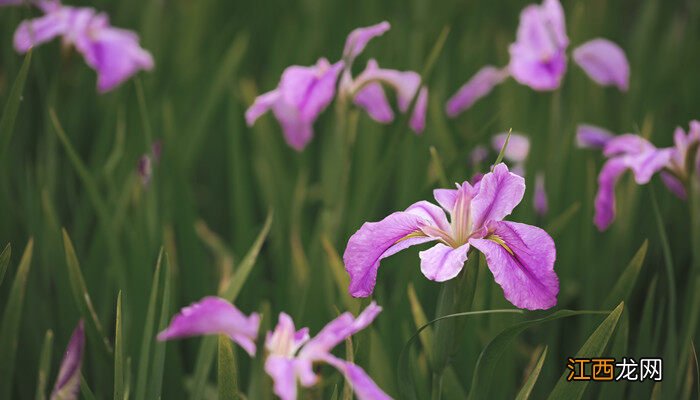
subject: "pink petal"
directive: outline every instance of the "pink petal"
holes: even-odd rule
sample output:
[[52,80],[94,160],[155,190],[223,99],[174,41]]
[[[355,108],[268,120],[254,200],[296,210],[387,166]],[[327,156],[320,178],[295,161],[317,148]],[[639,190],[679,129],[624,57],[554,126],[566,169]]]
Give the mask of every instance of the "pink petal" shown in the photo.
[[573,60],[585,71],[588,76],[600,85],[615,85],[622,91],[627,91],[629,84],[629,78],[630,70],[628,61],[624,52],[618,45],[608,40],[598,38],[587,42],[575,49],[573,53]]
[[535,181],[535,188],[534,192],[533,203],[534,209],[537,215],[542,216],[546,215],[548,211],[548,203],[547,194],[545,189],[544,176],[542,173],[537,173]]
[[32,47],[49,41],[60,35],[66,33],[68,26],[68,16],[66,12],[54,12],[38,18],[22,22],[15,31],[14,38],[14,46],[16,51],[20,53],[25,53]]
[[308,328],[303,328],[297,331],[293,321],[289,315],[283,312],[279,314],[278,323],[273,331],[266,334],[265,346],[269,353],[277,355],[290,357],[293,356],[300,347],[309,340]]
[[422,133],[425,128],[426,118],[428,102],[428,91],[426,87],[422,87],[418,95],[412,116],[410,117],[409,125],[414,132],[418,134]]
[[494,167],[493,172],[487,174],[481,179],[478,192],[472,201],[471,208],[473,227],[473,231],[483,226],[489,221],[499,221],[511,213],[514,208],[519,204],[523,197],[525,190],[525,183],[522,177],[510,172],[505,164],[501,163]]
[[490,222],[488,226],[491,237],[495,236],[496,240],[484,239],[471,239],[470,243],[484,254],[489,268],[493,274],[495,280],[503,289],[506,299],[518,307],[532,310],[541,309],[548,309],[556,305],[559,288],[558,278],[553,268],[556,257],[556,248],[553,240],[545,231],[537,227],[519,223],[504,221]]
[[420,201],[408,207],[404,212],[420,217],[430,225],[447,232],[451,228],[443,209],[427,201]]
[[256,98],[254,102],[247,110],[245,114],[245,119],[248,126],[252,126],[258,118],[264,114],[272,108],[274,104],[278,101],[280,97],[279,90],[276,89],[261,95]]
[[679,198],[683,200],[687,200],[687,193],[685,187],[681,181],[672,174],[663,170],[660,174],[662,181],[667,188],[675,195]]
[[582,124],[577,127],[576,137],[577,147],[582,148],[603,149],[609,140],[614,139],[614,134],[603,128],[597,126]]
[[455,117],[462,112],[470,108],[475,102],[489,93],[497,85],[503,82],[508,76],[508,69],[499,69],[493,66],[486,66],[481,69],[450,98],[447,104],[446,109],[447,115],[451,117]]
[[388,100],[380,83],[376,82],[372,82],[363,87],[355,96],[353,102],[367,112],[371,118],[380,123],[389,123],[393,121],[394,115]]
[[297,400],[297,372],[301,367],[300,363],[312,364],[308,361],[306,361],[274,355],[269,355],[266,360],[264,365],[265,371],[273,380],[273,391],[281,400]]
[[256,348],[255,343],[257,336],[260,321],[260,317],[256,312],[247,317],[233,305],[224,299],[216,297],[205,297],[200,301],[182,309],[172,320],[168,328],[158,334],[158,340],[162,341],[193,336],[217,334],[223,334],[228,336],[243,348],[249,355],[254,356]]
[[[510,138],[508,141],[508,145],[504,152],[504,158],[509,161],[519,163],[526,161],[529,154],[530,146],[530,141],[528,137],[522,134],[514,132],[510,134]],[[503,147],[508,136],[507,131],[494,136],[492,140],[492,147],[496,152],[500,152]]]
[[445,211],[450,212],[454,209],[458,194],[459,191],[456,189],[436,189],[432,192],[435,199]]
[[278,120],[282,128],[284,138],[288,145],[298,151],[302,151],[312,138],[314,133],[313,128],[313,121],[304,120],[299,113],[299,109],[295,107],[291,104],[284,101],[278,101],[273,104],[273,113]]
[[72,334],[61,363],[58,375],[50,397],[51,400],[77,400],[80,386],[80,372],[84,350],[85,342],[84,325],[81,319]]
[[366,27],[357,28],[350,33],[347,38],[343,54],[343,57],[352,60],[358,56],[364,49],[370,40],[383,34],[390,29],[390,25],[386,20],[378,24]]
[[366,222],[349,240],[343,258],[346,270],[350,276],[349,293],[355,297],[367,297],[372,293],[376,282],[377,273],[381,259],[385,258],[411,246],[430,241],[435,239],[428,237],[422,237],[406,238],[406,236],[417,231],[426,224],[426,220],[416,215],[406,212],[396,212],[377,222]]
[[362,368],[354,364],[337,358],[331,355],[326,357],[325,361],[343,373],[343,374],[352,387],[355,394],[359,400],[391,400],[391,397],[384,393]]
[[457,276],[464,266],[467,259],[467,255],[469,248],[469,244],[465,244],[455,249],[442,243],[439,243],[429,249],[418,253],[421,259],[421,272],[430,280],[442,282],[449,280]]
[[345,63],[341,61],[331,65],[326,59],[320,58],[316,65],[311,67],[291,66],[284,71],[280,82],[279,89],[285,101],[297,109],[301,119],[308,122],[314,121],[318,116],[330,103],[335,95],[337,78]]
[[595,209],[594,222],[600,231],[607,229],[614,219],[615,215],[616,202],[615,197],[615,187],[619,178],[628,167],[621,157],[615,157],[606,162],[600,172],[598,178],[598,190],[595,199]]

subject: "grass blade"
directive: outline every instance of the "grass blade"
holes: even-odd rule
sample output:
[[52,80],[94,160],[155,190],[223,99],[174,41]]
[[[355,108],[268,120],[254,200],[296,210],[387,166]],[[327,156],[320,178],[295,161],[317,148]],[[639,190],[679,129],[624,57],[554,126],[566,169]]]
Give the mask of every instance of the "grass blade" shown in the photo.
[[122,294],[120,290],[117,299],[116,313],[115,336],[114,359],[114,400],[125,400],[125,395],[124,386],[125,382],[124,369],[124,355],[122,329]]
[[581,207],[581,203],[577,201],[573,203],[563,212],[558,216],[550,223],[549,223],[545,229],[550,235],[551,237],[556,238],[561,232],[569,223],[573,218],[577,214]]
[[[609,340],[615,330],[616,326],[624,308],[624,302],[621,302],[599,326],[593,333],[579,350],[576,355],[577,358],[591,358],[603,356]],[[570,382],[566,380],[569,373],[568,368],[562,375],[559,381],[550,394],[549,399],[581,399],[589,381]]]
[[0,254],[0,285],[2,285],[3,280],[8,267],[11,256],[11,245],[8,243]]
[[46,333],[42,347],[39,364],[39,368],[37,376],[37,382],[35,396],[35,400],[46,400],[46,389],[48,382],[50,371],[53,340],[53,332],[49,329]]
[[18,346],[18,337],[27,281],[33,253],[33,239],[30,239],[25,249],[16,274],[7,302],[0,327],[0,399],[8,399],[12,398],[12,387],[16,354]]
[[62,230],[64,249],[68,271],[69,280],[77,308],[87,323],[88,331],[103,344],[102,348],[105,350],[106,354],[111,356],[113,350],[102,326],[98,319],[90,296],[88,292],[72,242],[66,230]]
[[96,398],[93,392],[92,391],[89,387],[84,377],[85,376],[81,374],[81,380],[80,385],[81,393],[84,399],[87,400],[96,400]]
[[[427,325],[428,321],[426,316],[417,296],[413,285],[410,282],[407,289],[408,296],[415,325],[417,330],[422,326]],[[432,362],[433,358],[433,333],[431,327],[425,327],[419,336],[420,341],[429,362]]]
[[[154,345],[152,370],[149,381],[149,395],[145,398],[152,399],[159,399],[161,396],[165,358],[166,342],[160,342],[156,341]],[[158,331],[162,331],[167,327],[171,312],[171,300],[172,268],[169,260],[168,253],[164,253],[163,280],[163,285],[161,305],[160,316]]]
[[603,308],[610,308],[622,301],[627,300],[632,291],[633,288],[639,274],[645,258],[648,246],[648,240],[645,240],[624,271],[606,298],[603,304]]
[[238,392],[237,371],[236,362],[234,357],[233,348],[231,343],[231,339],[224,335],[218,335],[218,400],[238,400],[239,398]]
[[512,131],[512,128],[510,128],[507,133],[506,139],[493,165],[498,165],[503,160],[507,146],[508,146]]
[[2,117],[0,120],[0,156],[3,156],[11,139],[16,119],[22,99],[22,95],[31,62],[32,54],[31,49],[26,55],[17,77],[9,94],[8,101],[4,107]]
[[523,386],[516,397],[516,400],[527,400],[530,396],[535,384],[537,381],[546,357],[547,355],[548,347],[545,347],[542,351],[535,366],[525,382]]

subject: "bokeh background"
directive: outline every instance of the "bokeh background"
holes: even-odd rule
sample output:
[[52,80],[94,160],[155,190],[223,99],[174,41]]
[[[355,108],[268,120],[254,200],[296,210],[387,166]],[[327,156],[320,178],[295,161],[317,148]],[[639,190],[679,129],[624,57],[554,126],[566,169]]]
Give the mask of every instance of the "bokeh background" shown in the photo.
[[[700,2],[692,0],[563,0],[571,48],[597,36],[612,39],[626,51],[632,68],[629,92],[597,86],[572,62],[560,90],[540,94],[509,80],[455,120],[444,115],[444,102],[484,64],[505,65],[524,1],[371,1],[290,1],[78,0],[72,3],[108,12],[114,25],[138,31],[143,46],[154,54],[157,67],[105,95],[97,95],[94,75],[78,54],[55,41],[34,50],[17,120],[6,152],[0,155],[0,244],[12,243],[12,261],[0,290],[0,305],[6,304],[24,245],[34,237],[34,249],[16,346],[10,398],[33,397],[45,331],[54,331],[50,386],[71,332],[81,315],[69,279],[61,227],[70,235],[97,317],[113,341],[117,292],[122,290],[124,339],[132,388],[142,372],[138,368],[154,270],[161,245],[169,255],[172,292],[166,307],[168,319],[177,309],[216,291],[237,269],[273,209],[271,230],[235,304],[244,311],[262,310],[269,328],[283,309],[314,332],[339,313],[368,303],[347,298],[339,263],[348,237],[365,221],[377,220],[416,201],[431,198],[432,189],[441,186],[441,167],[450,183],[469,179],[476,171],[468,163],[468,154],[477,144],[489,144],[492,135],[511,129],[531,136],[532,150],[526,167],[528,191],[511,219],[545,227],[556,240],[561,288],[557,309],[611,310],[605,299],[638,249],[648,239],[648,251],[621,318],[606,356],[662,356],[671,339],[697,324],[697,308],[692,305],[691,244],[687,204],[670,195],[657,179],[640,188],[627,175],[618,188],[618,220],[603,234],[592,223],[596,177],[602,163],[599,153],[574,148],[576,124],[593,123],[617,132],[639,132],[659,146],[671,146],[673,128],[699,116],[700,94]],[[359,71],[370,56],[385,67],[422,72],[442,32],[449,32],[426,82],[431,90],[426,131],[416,137],[400,119],[393,125],[379,125],[355,109],[348,115],[355,132],[349,163],[341,165],[333,150],[336,115],[332,104],[315,125],[315,138],[301,154],[286,146],[277,122],[269,115],[248,129],[242,116],[256,95],[275,87],[285,66],[313,64],[320,56],[337,61],[351,29],[388,20],[393,29],[371,42],[354,67]],[[382,261],[375,298],[385,310],[371,328],[354,339],[355,360],[391,395],[398,396],[397,367],[400,351],[417,328],[416,303],[433,319],[440,285],[423,278],[415,249]],[[570,317],[529,328],[510,345],[491,380],[489,398],[512,398],[518,392],[544,345],[549,351],[531,398],[544,398],[566,369],[566,357],[573,356],[603,319],[603,315]],[[509,325],[550,313],[539,312],[518,316],[482,316],[465,318],[452,370],[445,380],[444,398],[463,398],[469,390],[477,359],[487,342]],[[216,385],[214,365],[204,392],[190,393],[201,338],[167,344],[162,398],[209,398]],[[12,50],[12,34],[21,20],[39,14],[28,7],[0,8],[0,104],[4,105],[24,59]],[[89,333],[83,376],[98,399],[112,396],[113,362],[101,353],[99,340]],[[259,363],[238,353],[240,388],[252,399],[272,397]],[[481,262],[473,310],[512,308]],[[589,384],[585,397],[649,398],[654,388],[652,384]],[[430,369],[420,340],[408,350],[410,369],[421,399],[430,393]],[[137,175],[137,161],[158,140],[163,154],[149,186],[143,187]],[[685,353],[674,365],[683,395],[697,395],[694,361]],[[532,210],[534,174],[544,172],[551,210],[541,219]],[[326,367],[321,387],[304,393],[310,398],[328,398],[343,379]],[[668,234],[674,281],[666,273],[660,227]],[[669,328],[669,299],[676,291],[677,330]],[[61,142],[50,111],[54,111],[71,145]],[[334,171],[349,168],[346,192]],[[658,197],[662,226],[653,215],[652,192]],[[322,229],[324,218],[332,218],[333,232]],[[341,202],[343,214],[333,213]]]

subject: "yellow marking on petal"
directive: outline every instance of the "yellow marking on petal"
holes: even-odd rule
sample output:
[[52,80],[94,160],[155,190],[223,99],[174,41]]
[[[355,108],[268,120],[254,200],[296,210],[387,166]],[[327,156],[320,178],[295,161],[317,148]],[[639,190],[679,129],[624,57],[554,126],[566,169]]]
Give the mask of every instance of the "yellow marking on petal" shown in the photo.
[[405,240],[407,240],[413,238],[424,237],[428,237],[422,231],[418,230],[415,231],[401,238],[394,243],[395,244],[397,244]]
[[489,235],[486,239],[490,240],[498,244],[504,248],[507,252],[513,256],[514,256],[514,253],[510,248],[503,240],[503,239],[496,235]]

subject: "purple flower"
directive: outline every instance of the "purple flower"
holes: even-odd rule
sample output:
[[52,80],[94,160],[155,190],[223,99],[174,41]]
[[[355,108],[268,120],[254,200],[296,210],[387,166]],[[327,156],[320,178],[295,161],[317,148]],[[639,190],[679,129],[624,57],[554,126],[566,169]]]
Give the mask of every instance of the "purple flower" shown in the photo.
[[87,64],[98,73],[98,90],[103,93],[112,90],[140,70],[152,70],[154,63],[151,54],[140,47],[138,36],[132,32],[110,26],[108,16],[103,13],[97,13],[93,8],[80,8],[64,6],[57,1],[44,1],[36,4],[46,13],[42,17],[22,22],[15,32],[14,45],[18,52],[25,53],[32,47],[49,41],[61,35],[64,45],[72,45],[82,54]]
[[603,153],[608,159],[603,166],[598,177],[598,191],[595,198],[595,209],[594,222],[600,231],[606,230],[615,218],[615,186],[620,176],[627,170],[631,170],[637,183],[641,185],[649,182],[653,175],[667,166],[673,154],[671,149],[658,149],[645,139],[639,136],[631,134],[623,134],[607,141],[603,149]]
[[475,168],[484,162],[485,162],[488,157],[489,153],[488,149],[482,145],[478,145],[469,153],[469,162],[471,166]]
[[[569,44],[564,13],[561,5],[558,0],[544,0],[541,5],[530,4],[521,13],[515,41],[509,46],[510,61],[507,67],[502,69],[491,66],[484,67],[457,92],[447,103],[446,110],[448,116],[454,117],[470,107],[479,99],[487,94],[510,75],[519,83],[538,91],[549,91],[557,89],[560,85],[567,68],[567,49]],[[574,51],[574,59],[594,81],[601,85],[615,85],[622,91],[627,91],[629,76],[629,66],[624,52],[616,45],[604,39],[595,39],[582,45]]]
[[162,341],[201,335],[221,334],[226,335],[244,349],[249,355],[254,356],[256,351],[255,341],[257,337],[260,321],[260,314],[254,313],[247,317],[233,305],[224,299],[216,297],[205,297],[200,301],[182,309],[172,320],[169,326],[163,331],[158,334],[158,340]]
[[548,211],[548,201],[547,194],[545,188],[545,181],[544,176],[541,172],[537,174],[535,180],[535,187],[533,201],[534,208],[535,212],[538,216],[542,217],[546,215]]
[[83,320],[80,320],[72,335],[61,363],[58,375],[50,397],[51,400],[77,400],[80,386],[80,371],[81,367],[85,341]]
[[[693,119],[690,123],[688,134],[682,128],[677,127],[674,133],[674,146],[672,152],[671,158],[667,167],[667,171],[662,171],[661,176],[663,182],[669,190],[680,198],[685,200],[687,196],[685,184],[690,178],[693,173],[698,174],[698,168],[700,168],[700,152],[696,151],[700,143],[700,122]],[[693,154],[688,153],[692,150],[696,152]],[[693,168],[693,162],[695,162],[696,169]],[[700,175],[695,177],[700,180]]]
[[629,65],[624,52],[619,46],[609,40],[598,38],[585,43],[577,48],[573,52],[573,60],[587,73],[590,78],[600,85],[604,86],[609,85],[616,85],[622,92],[627,91],[629,84]]
[[347,37],[343,53],[343,57],[347,60],[349,66],[351,66],[352,62],[358,55],[362,53],[364,49],[370,40],[376,37],[381,36],[390,29],[390,25],[386,20],[380,23],[372,26],[358,28],[352,31]]
[[314,386],[319,379],[313,370],[313,363],[327,363],[341,371],[351,385],[357,397],[361,400],[375,400],[390,399],[359,366],[333,356],[331,350],[347,338],[367,327],[382,310],[373,301],[356,319],[348,312],[342,314],[328,324],[314,337],[310,338],[308,328],[296,329],[291,317],[284,313],[280,313],[278,323],[273,332],[268,332],[265,345],[268,353],[265,363],[265,371],[273,378],[275,394],[284,400],[295,400],[297,396],[297,381],[304,387]]
[[603,149],[606,143],[615,136],[609,131],[603,128],[591,125],[582,124],[577,127],[576,138],[576,143],[579,148]]
[[[508,139],[508,145],[505,149],[503,158],[507,161],[513,162],[513,166],[511,172],[524,177],[525,175],[525,162],[529,154],[530,146],[530,141],[528,137],[519,133],[510,133],[510,139]],[[494,136],[491,144],[493,149],[499,154],[505,143],[508,136],[507,131]]]
[[[525,190],[524,179],[508,171],[506,164],[499,164],[481,179],[477,186],[464,182],[455,189],[439,189],[434,191],[434,196],[440,207],[426,201],[421,201],[410,206],[405,211],[393,213],[381,221],[365,223],[349,240],[344,255],[346,269],[350,276],[349,293],[356,297],[367,297],[374,291],[380,260],[412,246],[433,241],[439,242],[431,248],[419,253],[422,273],[429,279],[440,282],[455,278],[463,268],[471,246],[484,253],[489,267],[496,281],[503,289],[506,298],[519,308],[534,309],[547,309],[555,306],[559,287],[558,279],[553,269],[556,256],[555,243],[543,229],[520,223],[503,221],[521,201]],[[450,222],[444,212],[450,212]]]
[[277,88],[258,97],[245,114],[247,124],[251,127],[261,115],[271,110],[280,123],[287,143],[296,150],[301,151],[311,139],[313,135],[313,124],[323,110],[328,106],[335,96],[337,78],[345,63],[341,61],[331,65],[326,58],[322,58],[312,67],[294,66],[288,67],[283,73],[279,84]]

